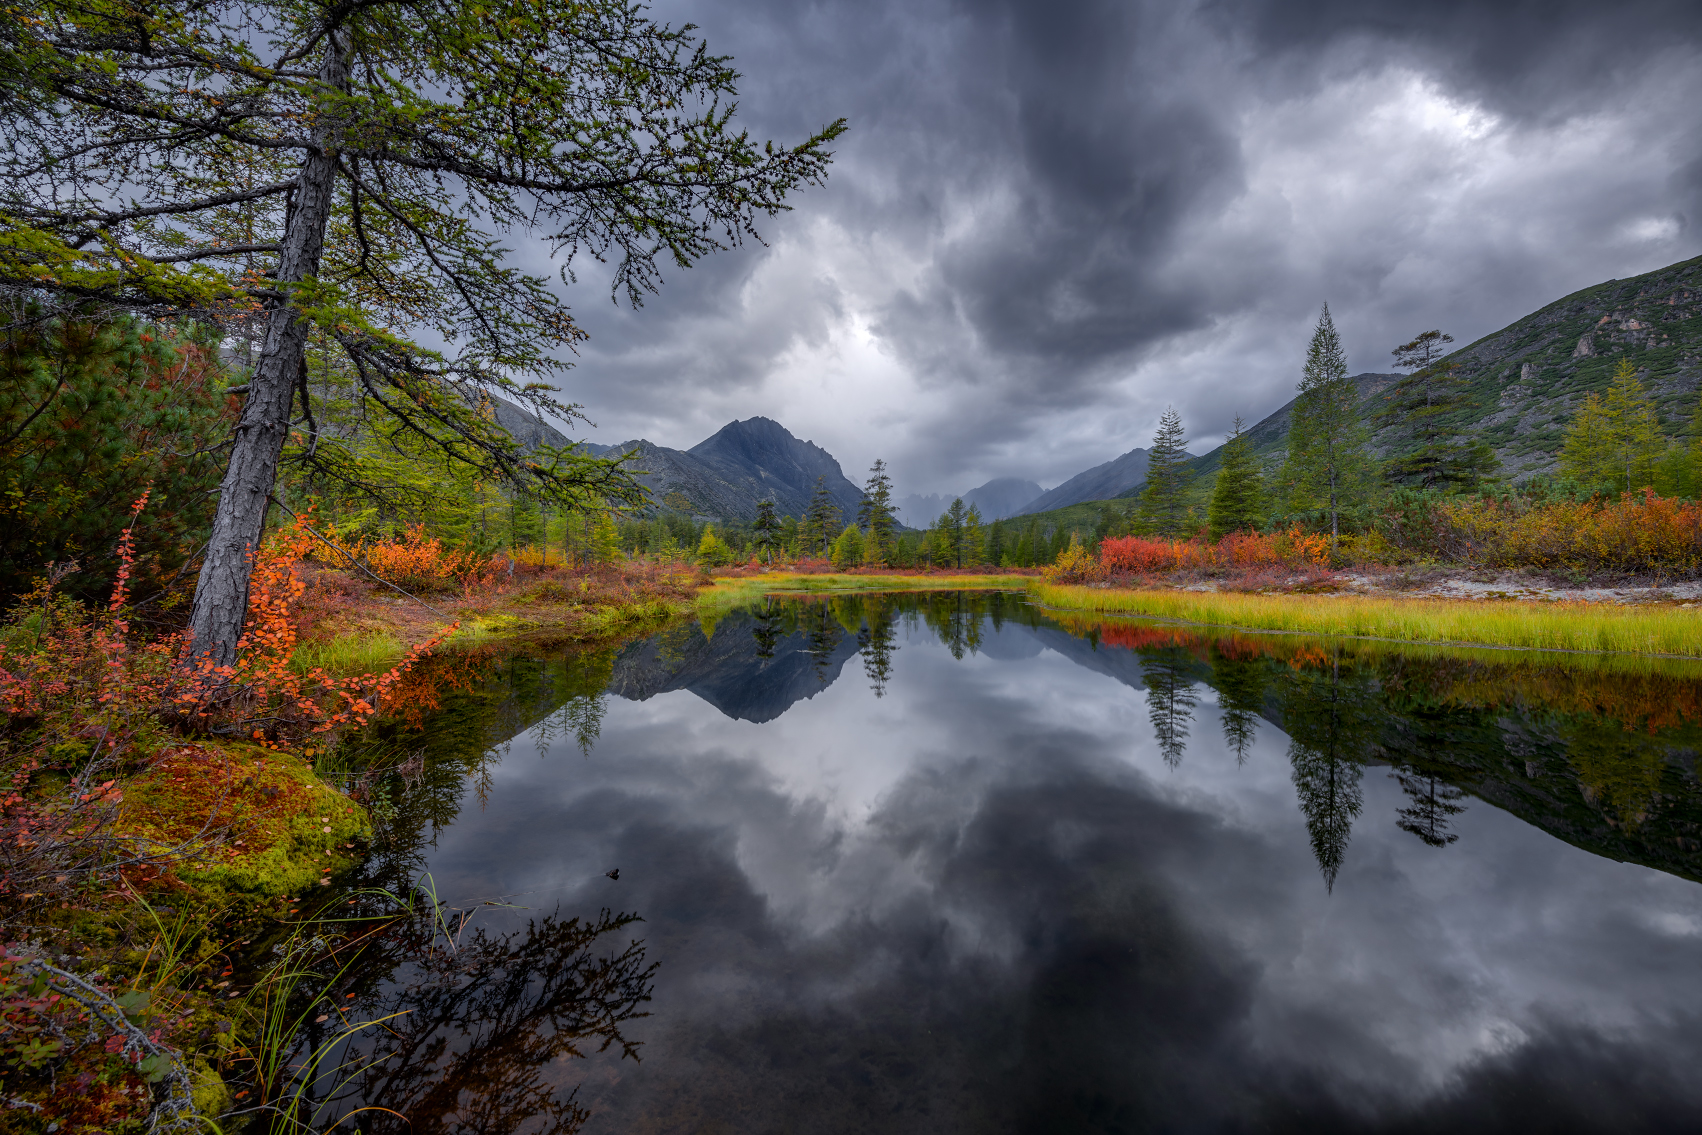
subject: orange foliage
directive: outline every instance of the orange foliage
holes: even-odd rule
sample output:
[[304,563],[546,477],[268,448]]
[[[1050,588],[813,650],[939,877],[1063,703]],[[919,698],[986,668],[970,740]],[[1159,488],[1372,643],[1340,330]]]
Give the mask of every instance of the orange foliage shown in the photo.
[[[0,707],[14,717],[61,720],[72,735],[109,740],[115,745],[161,715],[200,729],[274,738],[282,731],[328,732],[369,719],[384,696],[418,660],[456,630],[453,625],[414,647],[403,661],[386,673],[337,678],[317,668],[301,675],[289,665],[299,635],[293,613],[306,587],[294,569],[315,540],[303,517],[274,535],[258,555],[251,580],[249,615],[233,666],[218,666],[195,654],[186,632],[148,643],[136,642],[124,614],[133,554],[128,530],[119,545],[121,567],[107,611],[101,617],[63,617],[26,650],[0,648]],[[148,500],[146,493],[133,507],[138,516]]]
[[1702,503],[1661,497],[1648,488],[1639,493],[1624,493],[1616,500],[1534,502],[1518,497],[1507,499],[1475,498],[1436,502],[1415,523],[1408,519],[1397,534],[1408,548],[1452,560],[1498,567],[1561,568],[1642,572],[1692,572],[1702,565]]
[[1177,541],[1152,540],[1134,536],[1107,539],[1101,543],[1096,575],[1101,578],[1126,574],[1157,574],[1186,569],[1215,568],[1245,568],[1265,566],[1316,567],[1328,562],[1329,541],[1326,535],[1305,533],[1296,527],[1270,535],[1252,532],[1228,534],[1214,544],[1200,539]]
[[363,565],[374,575],[389,583],[418,590],[443,590],[469,586],[494,573],[497,565],[489,558],[474,551],[446,546],[440,538],[428,534],[423,524],[414,524],[400,536],[373,541],[344,539],[333,527],[323,534],[323,540],[333,545],[341,555],[328,552],[320,540],[310,536],[300,548],[300,557],[312,556],[335,568],[345,568],[350,560]]

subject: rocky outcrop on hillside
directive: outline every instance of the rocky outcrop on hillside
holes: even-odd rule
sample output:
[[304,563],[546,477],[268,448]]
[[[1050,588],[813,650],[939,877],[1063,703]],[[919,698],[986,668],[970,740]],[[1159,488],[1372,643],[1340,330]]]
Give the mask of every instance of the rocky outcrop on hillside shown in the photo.
[[1504,474],[1520,479],[1552,470],[1573,411],[1590,392],[1604,390],[1621,359],[1629,359],[1655,398],[1668,436],[1683,432],[1695,408],[1702,381],[1702,261],[1700,257],[1625,280],[1611,280],[1563,298],[1451,355],[1469,381],[1474,406],[1460,412],[1450,424],[1460,433],[1488,441],[1502,461]]

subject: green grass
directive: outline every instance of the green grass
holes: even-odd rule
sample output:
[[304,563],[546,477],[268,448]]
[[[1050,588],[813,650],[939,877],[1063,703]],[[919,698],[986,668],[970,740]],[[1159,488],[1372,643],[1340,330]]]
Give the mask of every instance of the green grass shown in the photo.
[[334,675],[353,675],[383,672],[397,664],[407,655],[408,647],[388,631],[375,632],[353,632],[341,635],[327,642],[302,643],[297,646],[290,659],[293,669],[304,672],[316,667]]
[[1521,649],[1628,653],[1702,657],[1702,612],[1666,607],[1626,607],[1580,602],[1473,601],[1317,595],[1264,595],[1156,590],[1123,590],[1048,584],[1037,580],[1029,587],[1030,596],[1047,607],[1063,610],[1153,617],[1240,629],[1370,638],[1416,643],[1474,645]]

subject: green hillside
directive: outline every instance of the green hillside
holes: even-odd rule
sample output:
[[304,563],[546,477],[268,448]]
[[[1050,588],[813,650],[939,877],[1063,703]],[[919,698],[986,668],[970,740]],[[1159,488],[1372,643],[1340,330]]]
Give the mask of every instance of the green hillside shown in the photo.
[[[1604,392],[1620,359],[1630,356],[1658,405],[1664,431],[1671,437],[1688,432],[1702,386],[1702,256],[1625,280],[1611,280],[1569,295],[1449,355],[1467,379],[1471,404],[1445,420],[1460,435],[1487,440],[1502,463],[1501,475],[1516,481],[1552,471],[1574,409],[1592,392]],[[1268,473],[1283,461],[1293,399],[1249,429],[1255,457]],[[1187,463],[1194,476],[1188,498],[1202,507],[1209,498],[1221,458],[1221,446]],[[1382,395],[1400,374],[1366,373],[1355,376],[1368,417],[1381,407]],[[1378,457],[1398,456],[1387,433],[1373,436]],[[1058,513],[1086,510],[1097,516],[1101,502],[1088,502]],[[1138,486],[1119,495],[1124,502],[1140,494]]]

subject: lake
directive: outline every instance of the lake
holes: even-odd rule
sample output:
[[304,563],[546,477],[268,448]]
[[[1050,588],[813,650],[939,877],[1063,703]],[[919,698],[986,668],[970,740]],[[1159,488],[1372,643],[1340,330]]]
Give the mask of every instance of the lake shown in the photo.
[[389,721],[380,744],[410,762],[393,782],[384,837],[358,885],[403,889],[423,874],[447,906],[448,927],[427,962],[399,947],[365,955],[348,987],[364,1013],[409,1012],[360,1047],[376,1064],[332,1094],[325,1120],[369,1103],[407,1114],[354,1113],[340,1130],[670,1132],[1680,1131],[1702,1127],[1702,668],[1678,662],[1414,649],[1046,614],[1012,593],[777,598],[612,650],[545,649],[440,658],[413,679],[409,717]]

